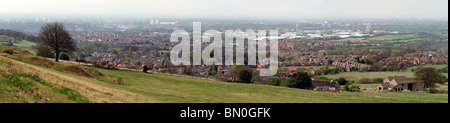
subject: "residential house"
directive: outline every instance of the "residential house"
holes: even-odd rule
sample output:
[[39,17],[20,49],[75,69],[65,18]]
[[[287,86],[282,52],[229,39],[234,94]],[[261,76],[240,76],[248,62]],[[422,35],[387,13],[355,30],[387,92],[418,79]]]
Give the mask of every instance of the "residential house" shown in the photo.
[[334,81],[322,81],[314,80],[311,82],[312,86],[311,84],[311,89],[317,91],[340,91],[340,86],[338,82]]
[[378,85],[376,90],[379,91],[417,91],[415,92],[421,91],[425,91],[425,83],[421,80],[420,80],[413,78],[408,78],[404,76],[400,76],[400,77],[395,76],[393,77],[387,77],[383,82]]

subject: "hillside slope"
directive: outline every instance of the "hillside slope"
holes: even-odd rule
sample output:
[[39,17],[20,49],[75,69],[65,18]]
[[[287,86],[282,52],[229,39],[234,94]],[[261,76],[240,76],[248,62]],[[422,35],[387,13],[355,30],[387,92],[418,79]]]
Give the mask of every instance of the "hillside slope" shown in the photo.
[[[30,89],[34,90],[34,93],[26,92],[15,86],[13,81],[6,78],[0,78],[0,103],[5,102],[30,102],[45,103],[45,98],[51,103],[84,103],[88,102],[97,103],[120,103],[124,102],[151,103],[356,103],[448,103],[448,94],[410,93],[339,93],[321,92],[272,86],[221,82],[178,76],[154,73],[150,74],[139,72],[116,70],[97,69],[86,67],[76,72],[70,71],[72,67],[77,65],[65,63],[55,63],[36,56],[28,55],[11,55],[0,52],[0,73],[14,78],[21,86],[25,90]],[[123,77],[124,85],[118,84],[113,80]],[[44,100],[38,98],[35,93],[39,94]],[[80,71],[85,71],[85,74],[76,73]]]

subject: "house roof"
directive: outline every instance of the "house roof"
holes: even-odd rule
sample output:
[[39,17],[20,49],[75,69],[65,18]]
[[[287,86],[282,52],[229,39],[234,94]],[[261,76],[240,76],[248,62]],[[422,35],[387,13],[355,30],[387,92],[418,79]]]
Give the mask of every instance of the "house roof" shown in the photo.
[[339,87],[340,87],[338,82],[323,81],[319,81],[315,80],[311,82],[312,86],[316,87],[323,86]]
[[388,83],[381,83],[380,85],[384,88],[388,88],[390,84]]
[[414,83],[419,83],[424,81],[413,78],[405,78],[403,79],[396,79],[395,81],[399,84]]
[[408,77],[404,76],[396,76],[398,77],[392,76],[394,77],[386,77],[390,80],[388,81],[392,81],[394,79],[406,79]]

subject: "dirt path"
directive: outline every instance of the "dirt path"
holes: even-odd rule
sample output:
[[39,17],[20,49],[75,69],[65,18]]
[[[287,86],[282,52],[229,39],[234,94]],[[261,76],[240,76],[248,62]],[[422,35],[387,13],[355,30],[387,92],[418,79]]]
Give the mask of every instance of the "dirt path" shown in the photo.
[[[22,62],[11,59],[1,56],[0,58],[6,61],[9,61],[14,64],[22,66],[26,69],[27,68],[32,71],[37,72],[41,75],[51,77],[47,79],[51,79],[52,76],[57,78],[66,82],[63,86],[67,86],[83,94],[82,95],[87,97],[90,101],[100,103],[155,103],[160,102],[145,96],[141,95],[131,92],[103,86],[88,82],[77,79],[72,77],[55,72],[47,69],[32,65],[26,64]],[[44,76],[43,79],[46,79]],[[80,85],[82,86],[75,86]],[[48,81],[50,80],[45,80]]]

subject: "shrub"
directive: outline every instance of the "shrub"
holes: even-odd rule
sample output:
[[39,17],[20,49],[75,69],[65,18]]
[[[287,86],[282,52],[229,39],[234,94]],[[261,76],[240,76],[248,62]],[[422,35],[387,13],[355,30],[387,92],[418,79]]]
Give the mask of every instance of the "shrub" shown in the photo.
[[70,60],[70,57],[68,55],[64,54],[63,53],[60,57],[61,60],[66,60],[66,61]]
[[113,64],[109,64],[105,62],[102,62],[96,61],[92,63],[93,67],[100,68],[109,69],[116,70],[117,69]]
[[252,77],[252,80],[255,81],[260,81],[260,76],[256,75]]
[[294,74],[294,78],[296,82],[295,88],[305,89],[309,89],[312,84],[311,81],[312,81],[309,75],[307,75],[309,74],[305,72],[301,72],[299,73],[295,75]]
[[296,87],[296,83],[295,79],[291,78],[289,79],[288,79],[282,82],[281,83],[280,85],[284,87],[289,87],[293,88]]
[[343,87],[343,90],[351,92],[359,92],[360,90],[360,86],[354,85],[350,84],[352,83],[348,83],[344,85],[346,86]]
[[351,92],[359,92],[360,90],[360,86],[354,85],[352,85],[351,90]]
[[147,73],[148,72],[148,68],[147,65],[144,65],[143,70],[144,73]]
[[428,88],[428,93],[438,93],[439,91],[437,89],[433,88]]
[[351,83],[346,83],[344,87],[342,88],[346,91],[350,91],[351,87],[350,88]]
[[217,78],[222,77],[224,75],[222,74],[218,74],[213,77]]
[[385,80],[382,78],[376,78],[372,80],[374,84],[375,83],[381,83]]
[[373,82],[371,79],[367,78],[363,78],[356,83],[361,84],[372,84]]
[[240,74],[239,79],[240,79],[242,83],[251,83],[252,79],[252,75],[249,71],[245,70],[241,71]]
[[2,43],[3,46],[14,46],[13,43],[9,42],[5,43]]
[[183,74],[190,76],[193,76],[194,74],[193,70],[191,69],[193,68],[187,67],[183,70]]
[[55,58],[55,54],[47,47],[38,47],[37,49],[36,47],[37,56],[40,56],[50,58]]
[[339,78],[334,80],[336,81],[341,85],[346,85],[349,81],[342,77]]
[[280,86],[280,85],[282,81],[280,79],[276,78],[273,78],[266,84],[276,86]]
[[13,53],[14,55],[14,50],[10,49],[7,49],[2,52],[7,53],[12,55]]

